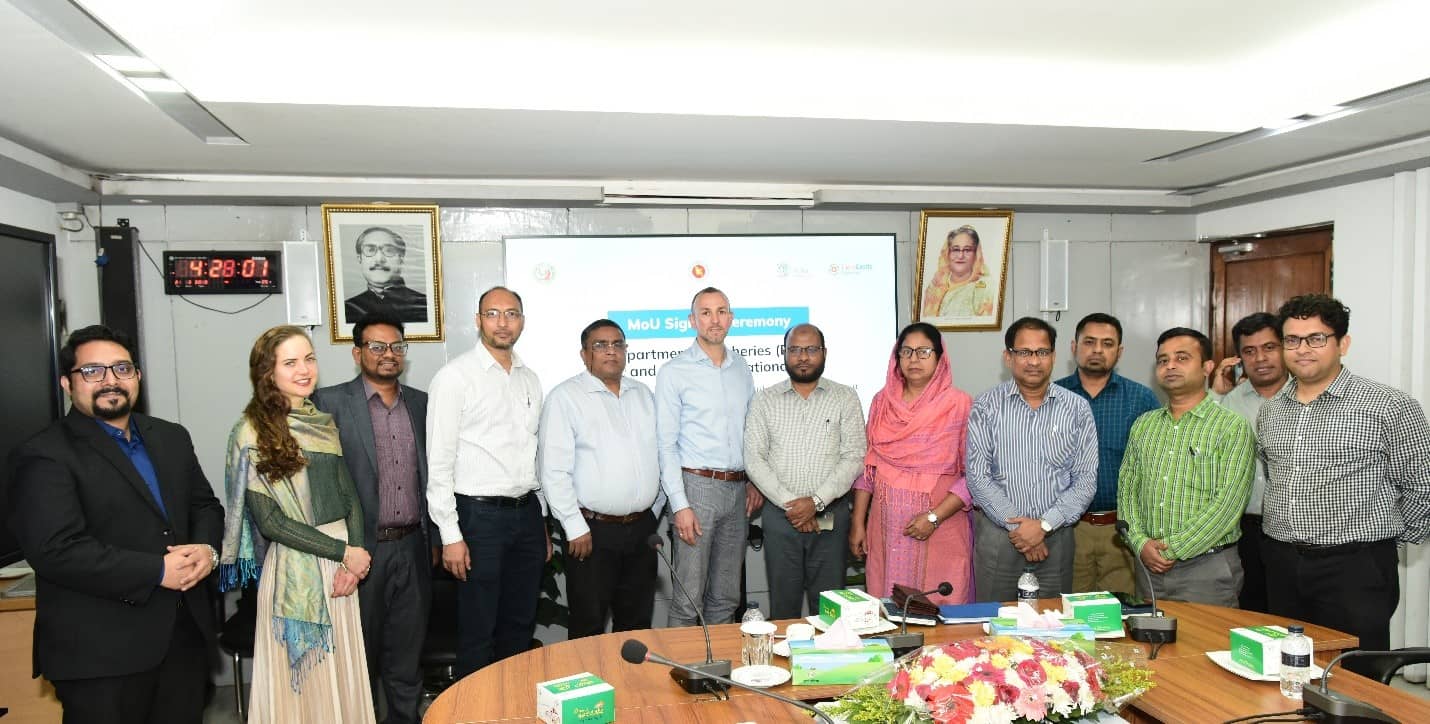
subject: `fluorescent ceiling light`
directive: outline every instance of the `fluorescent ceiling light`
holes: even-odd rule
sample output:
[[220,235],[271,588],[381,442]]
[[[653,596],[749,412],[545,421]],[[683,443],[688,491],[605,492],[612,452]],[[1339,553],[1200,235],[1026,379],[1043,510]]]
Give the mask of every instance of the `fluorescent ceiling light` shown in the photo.
[[1339,105],[1332,105],[1327,107],[1316,110],[1310,112],[1309,115],[1318,117],[1339,114],[1348,110],[1347,106]]
[[186,93],[185,88],[176,81],[165,77],[140,76],[142,77],[127,77],[127,80],[146,92],[157,93]]
[[1288,127],[1301,122],[1302,118],[1288,118],[1277,120],[1262,124],[1260,127],[1268,130],[1276,130]]
[[123,73],[162,73],[161,69],[149,60],[138,56],[128,55],[99,54],[94,56],[110,67]]

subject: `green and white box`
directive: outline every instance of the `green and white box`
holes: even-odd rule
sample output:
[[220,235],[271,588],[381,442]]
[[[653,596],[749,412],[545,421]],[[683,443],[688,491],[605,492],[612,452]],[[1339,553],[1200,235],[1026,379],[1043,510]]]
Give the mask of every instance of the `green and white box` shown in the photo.
[[1065,616],[1081,620],[1087,623],[1095,633],[1102,633],[1122,630],[1121,602],[1108,591],[1069,594],[1062,594],[1063,612]]
[[1280,658],[1280,643],[1288,634],[1288,630],[1281,626],[1256,626],[1230,629],[1230,656],[1233,662],[1258,674],[1267,675],[1279,674]]
[[843,619],[848,626],[855,629],[862,629],[876,626],[879,622],[882,605],[879,599],[863,591],[855,589],[838,589],[820,593],[819,616],[825,624],[832,625],[836,620]]
[[546,724],[603,724],[614,722],[614,691],[612,686],[591,673],[584,672],[578,674],[537,684],[537,715]]

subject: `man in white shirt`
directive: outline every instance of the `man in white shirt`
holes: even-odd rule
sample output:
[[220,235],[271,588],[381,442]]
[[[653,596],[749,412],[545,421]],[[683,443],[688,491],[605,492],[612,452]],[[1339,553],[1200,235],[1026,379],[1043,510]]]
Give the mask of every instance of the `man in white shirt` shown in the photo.
[[538,469],[543,491],[552,513],[566,531],[566,590],[570,608],[569,633],[571,639],[604,633],[609,615],[613,631],[643,630],[651,627],[657,570],[655,551],[646,542],[658,527],[653,510],[659,490],[654,401],[650,388],[623,375],[626,364],[626,341],[620,326],[608,319],[599,319],[582,331],[580,356],[587,370],[554,387],[544,404],[539,436]]
[[460,678],[488,664],[527,650],[534,632],[540,581],[550,548],[536,474],[537,429],[542,407],[542,389],[537,376],[512,349],[525,326],[520,297],[505,287],[494,287],[481,295],[476,320],[482,344],[448,363],[436,373],[430,388],[427,433],[429,479],[427,493],[429,514],[441,537],[443,566],[461,582],[458,588],[458,654],[455,674]]

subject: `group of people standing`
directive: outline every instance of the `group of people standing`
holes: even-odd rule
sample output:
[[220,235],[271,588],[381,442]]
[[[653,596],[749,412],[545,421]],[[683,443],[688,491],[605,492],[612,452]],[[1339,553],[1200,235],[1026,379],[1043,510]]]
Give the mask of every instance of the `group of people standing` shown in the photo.
[[[70,414],[16,450],[8,494],[10,524],[38,575],[34,670],[53,681],[68,722],[198,722],[215,627],[207,578],[216,571],[222,589],[256,585],[258,611],[250,721],[374,722],[379,697],[388,722],[415,722],[421,690],[418,662],[437,563],[458,580],[458,676],[530,647],[544,566],[553,553],[547,514],[563,528],[571,637],[651,626],[659,547],[669,541],[677,587],[667,624],[724,623],[738,610],[749,521],[761,521],[772,618],[795,618],[825,590],[843,587],[848,556],[865,558],[869,592],[887,597],[896,583],[926,590],[953,583],[938,604],[1013,599],[1021,572],[1035,571],[1044,598],[1079,590],[1155,590],[1161,597],[1264,610],[1350,632],[1368,649],[1388,646],[1388,621],[1398,602],[1397,544],[1422,542],[1430,531],[1430,426],[1413,398],[1345,370],[1350,311],[1330,296],[1297,296],[1274,314],[1252,314],[1232,328],[1237,355],[1217,363],[1204,333],[1170,328],[1156,342],[1156,381],[1168,402],[1114,371],[1123,349],[1121,322],[1107,314],[1089,314],[1075,329],[1076,373],[1054,383],[1057,331],[1041,318],[1021,318],[1006,328],[1002,358],[1011,378],[974,398],[957,388],[941,333],[923,322],[901,330],[866,421],[856,391],[823,376],[829,351],[820,328],[802,323],[784,334],[785,381],[758,391],[746,360],[724,344],[735,314],[724,292],[705,287],[690,301],[694,343],[660,369],[654,390],[627,376],[624,330],[610,319],[594,320],[579,335],[584,371],[544,394],[539,378],[514,349],[526,322],[517,292],[496,286],[478,299],[479,345],[439,369],[427,394],[400,383],[408,351],[401,320],[379,311],[353,327],[355,379],[320,390],[312,342],[300,327],[278,326],[258,337],[249,356],[251,399],[229,437],[223,503],[214,496],[183,427],[132,411],[141,376],[131,341],[101,325],[75,331],[59,354]],[[1132,556],[1139,557],[1151,575],[1133,577]],[[657,534],[662,514],[670,517],[668,540]]]

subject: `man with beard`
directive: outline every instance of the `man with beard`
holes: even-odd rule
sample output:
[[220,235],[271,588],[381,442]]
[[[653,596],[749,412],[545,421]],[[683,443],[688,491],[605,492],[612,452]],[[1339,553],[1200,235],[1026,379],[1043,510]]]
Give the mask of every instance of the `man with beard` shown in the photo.
[[[672,529],[678,541],[672,547],[673,572],[697,606],[703,606],[704,620],[711,625],[729,622],[739,605],[740,583],[749,518],[764,500],[746,475],[743,451],[744,423],[754,388],[752,372],[743,357],[723,344],[734,316],[725,293],[709,286],[692,297],[689,319],[697,338],[689,349],[667,362],[658,373],[655,395],[661,484],[672,511]],[[689,626],[697,623],[696,612],[683,595],[672,598],[668,626]]]
[[569,638],[576,638],[604,633],[609,615],[614,631],[644,630],[651,626],[657,577],[656,552],[646,544],[658,526],[653,510],[660,490],[653,394],[646,385],[622,375],[626,366],[626,341],[620,326],[608,319],[599,319],[582,330],[580,356],[587,370],[556,386],[545,401],[539,435],[538,469],[542,487],[553,515],[561,522],[567,538],[566,589],[570,605]]
[[1006,601],[1015,598],[1017,580],[1025,567],[1032,566],[1040,585],[1039,598],[1052,598],[1071,591],[1075,544],[1071,530],[1096,491],[1097,457],[1097,430],[1087,401],[1050,381],[1055,361],[1056,330],[1044,320],[1024,316],[1005,330],[1003,360],[1013,378],[977,396],[969,415],[967,451],[967,484],[981,515],[975,515],[975,583],[978,601]]
[[476,318],[481,344],[452,360],[438,371],[431,382],[427,434],[429,476],[427,494],[429,513],[441,536],[443,566],[458,579],[458,655],[455,674],[460,678],[493,662],[528,650],[533,633],[543,567],[551,552],[536,473],[537,432],[542,404],[542,388],[538,378],[513,349],[525,325],[520,296],[505,287],[493,287],[479,296]]
[[67,722],[187,724],[201,720],[215,631],[207,577],[216,565],[223,528],[223,510],[198,464],[188,432],[181,426],[132,411],[141,378],[128,337],[97,324],[73,332],[59,354],[61,385],[73,403],[67,416],[18,447],[11,458],[7,521],[35,573],[37,588],[34,645],[34,674],[52,681]]
[[358,589],[369,674],[372,678],[374,703],[380,690],[385,695],[387,724],[415,724],[422,691],[420,656],[429,613],[432,558],[429,546],[424,488],[426,477],[425,427],[428,395],[398,382],[404,370],[407,350],[402,322],[394,316],[375,312],[359,319],[353,328],[353,358],[361,373],[349,382],[316,390],[311,397],[318,409],[332,414],[339,429],[344,460],[359,495],[366,531],[364,539],[372,559],[370,571]]
[[370,227],[359,234],[354,244],[358,264],[366,283],[366,291],[345,300],[345,318],[352,322],[370,313],[380,313],[408,323],[424,323],[428,321],[427,296],[407,286],[402,274],[406,251],[405,241],[398,233],[385,227]]
[[1133,556],[1115,531],[1117,519],[1117,479],[1130,429],[1139,416],[1160,406],[1151,389],[1114,372],[1123,350],[1121,322],[1115,317],[1104,313],[1091,313],[1078,322],[1072,346],[1078,372],[1055,382],[1089,401],[1097,430],[1098,458],[1097,490],[1089,507],[1073,530],[1077,553],[1073,566],[1073,591],[1134,591]]
[[[1142,415],[1133,425],[1119,477],[1118,511],[1128,526],[1128,538],[1148,570],[1157,597],[1232,607],[1237,604],[1244,575],[1236,545],[1241,535],[1240,521],[1250,490],[1256,439],[1244,418],[1220,405],[1207,393],[1206,382],[1214,367],[1210,340],[1199,331],[1177,326],[1159,335],[1156,357],[1156,380],[1168,398],[1168,406]],[[1143,580],[1138,580],[1138,593],[1146,598],[1149,593]]]
[[[1284,361],[1280,327],[1275,315],[1259,311],[1244,318],[1232,327],[1233,343],[1238,355],[1222,361],[1213,377],[1212,390],[1223,406],[1242,416],[1255,429],[1262,404],[1277,394],[1287,383],[1288,375]],[[1239,608],[1267,613],[1266,573],[1260,549],[1264,540],[1262,506],[1266,485],[1265,460],[1255,459],[1251,494],[1241,521],[1242,536],[1238,542],[1238,549],[1244,572],[1244,580],[1239,601]],[[1244,384],[1238,384],[1234,376],[1238,363],[1244,371]]]
[[823,332],[812,324],[801,324],[785,332],[785,364],[789,379],[759,391],[751,403],[744,434],[744,456],[749,476],[765,498],[762,516],[771,619],[799,618],[806,602],[811,613],[817,613],[820,592],[844,587],[851,504],[844,498],[863,469],[866,435],[862,406],[853,388],[823,378],[827,352]]

